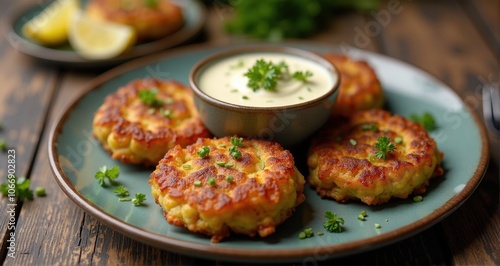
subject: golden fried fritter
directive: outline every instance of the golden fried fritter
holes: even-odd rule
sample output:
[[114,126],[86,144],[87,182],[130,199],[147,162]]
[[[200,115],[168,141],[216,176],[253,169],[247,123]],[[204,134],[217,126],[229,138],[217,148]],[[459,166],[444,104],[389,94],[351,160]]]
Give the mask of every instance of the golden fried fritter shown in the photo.
[[[326,127],[320,130],[313,140],[308,159],[309,172],[308,180],[321,197],[331,197],[340,202],[344,202],[357,198],[369,205],[383,204],[393,197],[406,198],[411,194],[421,194],[425,192],[430,178],[444,174],[440,165],[443,155],[438,149],[436,143],[428,134],[423,127],[416,123],[398,115],[393,116],[387,111],[375,109],[367,111],[360,111],[349,117],[334,117],[328,122]],[[378,158],[383,155],[383,147],[377,147],[376,143],[382,143],[385,135],[391,142],[395,150],[386,152],[387,158]]]
[[[257,234],[262,237],[272,234],[277,226],[290,216],[296,207],[305,200],[303,190],[305,182],[304,178],[296,168],[292,154],[276,143],[262,140],[243,139],[243,146],[233,146],[232,140],[239,138],[224,137],[219,139],[199,139],[196,143],[185,148],[177,146],[169,151],[160,162],[150,177],[149,182],[152,186],[152,193],[156,201],[162,208],[167,221],[174,225],[184,227],[193,232],[197,232],[212,236],[211,241],[218,242],[225,237],[229,236],[231,232],[253,236]],[[231,155],[235,148],[240,152],[241,157]],[[208,154],[197,154],[201,149],[209,149]]]
[[327,54],[323,56],[338,68],[340,75],[340,86],[333,113],[336,115],[349,115],[356,111],[373,109],[382,107],[385,99],[379,80],[375,72],[368,63],[364,61],[354,60],[344,55],[336,54]]
[[126,163],[150,165],[156,165],[169,149],[177,145],[185,146],[193,143],[200,137],[209,137],[209,133],[202,123],[200,119],[192,98],[192,93],[189,88],[175,81],[162,81],[154,79],[139,79],[129,83],[106,97],[105,101],[95,114],[93,122],[93,133],[107,151],[111,153],[112,157]]
[[184,21],[182,11],[180,7],[168,0],[90,0],[86,7],[87,14],[91,17],[98,20],[114,22],[131,26],[137,30],[138,41],[148,41],[158,39],[166,36],[178,30],[184,25]]

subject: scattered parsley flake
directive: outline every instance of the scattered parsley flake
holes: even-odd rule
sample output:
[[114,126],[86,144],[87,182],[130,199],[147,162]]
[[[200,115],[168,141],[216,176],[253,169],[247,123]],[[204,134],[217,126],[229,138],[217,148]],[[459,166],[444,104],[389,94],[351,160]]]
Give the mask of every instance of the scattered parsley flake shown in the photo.
[[100,167],[98,173],[97,171],[94,178],[99,180],[100,187],[101,186],[105,186],[105,180],[107,179],[110,185],[116,185],[115,179],[117,179],[119,175],[119,166],[114,166],[113,168],[109,169],[105,165],[101,167]]
[[356,146],[357,145],[357,141],[353,139],[350,139],[349,141],[352,146]]
[[185,165],[182,165],[182,168],[186,170],[187,170],[191,169],[191,165],[187,164],[183,164]]
[[[30,188],[30,180],[23,177],[15,177],[14,180],[15,184],[15,189],[14,193],[18,200],[22,201],[29,200],[33,200],[34,196],[33,192]],[[4,196],[10,195],[9,194],[9,188],[10,190],[9,184],[3,182],[0,186],[0,193]]]
[[413,197],[413,201],[415,202],[419,202],[423,201],[423,197],[420,195]]
[[166,110],[165,109],[162,113],[164,117],[171,118],[173,114],[173,111],[169,109]]
[[214,186],[216,183],[216,179],[213,177],[209,177],[208,179],[208,183],[210,186]]
[[225,177],[225,180],[230,183],[231,182],[233,181],[233,176],[229,175]]
[[240,147],[244,145],[243,139],[242,137],[238,138],[234,137],[231,137],[230,141],[233,146]]
[[133,200],[129,197],[124,197],[126,198],[119,198],[118,200],[121,202],[127,202]]
[[5,139],[1,138],[0,139],[0,150],[5,152],[7,149],[7,143]]
[[46,191],[44,187],[36,187],[35,190],[35,195],[38,197],[45,197],[46,195]]
[[376,225],[374,225],[376,229],[380,229],[381,227],[381,225],[377,223],[374,224]]
[[155,87],[151,89],[144,89],[139,91],[138,96],[142,103],[154,107],[158,107],[164,104],[163,103],[161,100],[157,99],[158,88]]
[[344,219],[340,217],[338,217],[336,213],[333,213],[329,211],[326,211],[325,214],[325,218],[327,218],[327,222],[326,220],[323,225],[325,229],[329,232],[334,232],[339,233],[343,231],[343,227],[342,226],[344,223]]
[[293,73],[292,77],[297,80],[304,82],[307,82],[307,78],[313,76],[313,73],[309,71],[306,71],[305,73],[302,71],[297,71]]
[[303,229],[305,230],[299,233],[299,238],[302,239],[309,238],[314,236],[314,232],[313,232],[312,228],[306,228],[308,229]]
[[229,152],[230,156],[231,156],[236,159],[239,159],[242,155],[238,148],[236,147],[238,146],[232,146],[229,148]]
[[147,7],[152,8],[157,7],[158,3],[158,0],[144,0],[144,5]]
[[398,136],[394,138],[394,142],[397,144],[402,144],[403,143],[403,139],[400,137]]
[[248,96],[244,95],[242,97],[243,100],[247,100],[250,98]]
[[215,164],[219,166],[225,166],[226,164],[226,162],[222,161],[217,161]]
[[193,183],[194,185],[198,187],[202,185],[202,182],[199,180],[195,180]]
[[423,126],[425,130],[429,132],[437,128],[437,124],[435,119],[433,115],[432,114],[428,112],[425,112],[420,116],[416,114],[411,114],[409,117],[410,120],[414,121]]
[[363,124],[361,127],[362,130],[365,131],[369,131],[369,130],[374,132],[378,131],[378,129],[377,125],[372,123],[373,124]]
[[204,146],[200,148],[197,153],[199,156],[203,158],[208,156],[210,152],[210,148],[208,146]]
[[234,163],[227,163],[223,165],[225,166],[223,167],[230,168],[234,166]]

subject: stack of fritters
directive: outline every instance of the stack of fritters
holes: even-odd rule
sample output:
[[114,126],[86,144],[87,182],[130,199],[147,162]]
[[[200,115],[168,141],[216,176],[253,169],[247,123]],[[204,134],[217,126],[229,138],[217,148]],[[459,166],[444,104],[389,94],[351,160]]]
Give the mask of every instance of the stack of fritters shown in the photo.
[[[238,147],[241,157],[236,158],[231,155],[232,143],[229,137],[217,139],[199,139],[196,143],[185,148],[178,146],[170,150],[160,162],[152,174],[149,181],[152,186],[152,193],[156,201],[163,209],[168,222],[175,225],[184,227],[191,231],[201,233],[212,236],[212,242],[218,242],[223,238],[229,236],[231,232],[253,236],[257,234],[262,237],[269,235],[275,231],[275,227],[289,217],[297,205],[303,202],[305,198],[303,191],[305,180],[295,166],[292,154],[276,143],[262,140],[243,139],[243,145]],[[198,152],[202,149],[210,149],[202,158]]]

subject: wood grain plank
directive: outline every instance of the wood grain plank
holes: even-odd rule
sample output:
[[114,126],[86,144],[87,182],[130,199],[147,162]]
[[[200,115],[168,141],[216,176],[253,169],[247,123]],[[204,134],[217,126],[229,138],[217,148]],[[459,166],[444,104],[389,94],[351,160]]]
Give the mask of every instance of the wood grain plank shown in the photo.
[[[487,83],[498,82],[498,63],[496,55],[481,36],[461,5],[454,1],[419,1],[418,3],[412,2],[406,2],[401,16],[396,17],[393,25],[387,28],[384,36],[387,45],[385,49],[389,55],[403,60],[424,69],[446,83],[461,95],[463,100],[471,107],[472,111],[481,114],[481,88]],[[489,264],[498,264],[499,249],[498,244],[498,222],[499,218],[498,203],[498,164],[491,164],[485,178],[476,191],[461,208],[441,223],[446,241],[453,255],[452,263],[460,265]]]
[[[34,65],[30,59],[16,51],[9,43],[8,27],[0,27],[0,36],[6,36],[0,40],[0,70],[0,78],[1,82],[0,91],[0,117],[3,127],[0,131],[0,138],[5,139],[9,149],[15,150],[15,174],[20,177],[29,175],[34,157],[37,151],[41,133],[43,129],[45,118],[53,92],[57,82],[57,71],[53,69],[47,69]],[[15,230],[10,231],[6,230],[15,223],[17,219],[11,219],[9,212],[8,197],[1,197],[0,202],[0,250],[0,262],[7,254],[7,245],[11,246],[12,241],[6,242],[11,239],[10,233],[16,234]],[[1,22],[4,23],[9,14],[17,7],[13,1],[2,1],[0,9]],[[0,175],[2,179],[0,183],[6,182],[7,170],[7,153],[0,151]],[[21,211],[22,204],[18,202],[14,208],[17,214]]]
[[467,13],[471,19],[475,24],[479,32],[488,43],[492,49],[497,51],[497,55],[500,51],[500,1],[492,0],[464,0],[462,2],[465,8]]

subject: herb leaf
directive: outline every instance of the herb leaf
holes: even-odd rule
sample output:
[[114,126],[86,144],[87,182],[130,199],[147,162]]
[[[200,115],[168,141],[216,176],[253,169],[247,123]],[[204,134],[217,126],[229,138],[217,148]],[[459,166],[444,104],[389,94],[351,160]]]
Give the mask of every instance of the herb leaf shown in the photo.
[[307,82],[307,78],[311,77],[313,75],[312,72],[308,71],[305,72],[305,73],[301,71],[296,71],[292,76],[293,78],[303,82]]
[[324,222],[323,226],[326,230],[330,232],[334,232],[339,233],[343,231],[343,227],[342,226],[344,223],[344,219],[340,217],[338,217],[336,213],[333,213],[329,211],[326,211],[325,214],[325,218],[327,218],[327,221]]
[[146,194],[142,193],[136,193],[134,199],[133,197],[132,202],[135,206],[139,206],[142,205],[146,198]]
[[155,107],[159,107],[159,106],[163,105],[163,101],[157,99],[158,90],[155,86],[155,88],[149,89],[144,89],[139,91],[138,96],[141,101],[142,102],[147,105]]
[[433,115],[432,114],[428,112],[425,112],[420,116],[416,114],[411,114],[409,117],[409,119],[413,121],[418,123],[423,126],[425,130],[429,132],[437,128],[437,124],[435,119]]
[[101,186],[105,186],[105,180],[107,179],[110,185],[116,185],[115,179],[117,179],[119,175],[119,166],[114,166],[113,168],[109,169],[108,170],[107,166],[103,166],[101,167],[100,167],[98,173],[97,171],[94,178],[99,180],[100,187]]
[[249,78],[247,85],[249,87],[254,91],[256,91],[261,88],[264,88],[265,90],[274,91],[277,85],[277,80],[281,73],[280,68],[272,64],[272,62],[267,62],[262,59],[260,59],[243,75]]
[[129,190],[122,185],[120,185],[115,189],[113,191],[117,196],[121,197],[125,197],[129,196]]
[[378,150],[375,152],[375,156],[380,159],[386,159],[388,155],[387,153],[390,152],[394,151],[395,147],[395,146],[391,141],[390,143],[390,138],[386,136],[382,136],[378,137],[376,144],[375,142],[375,148]]

